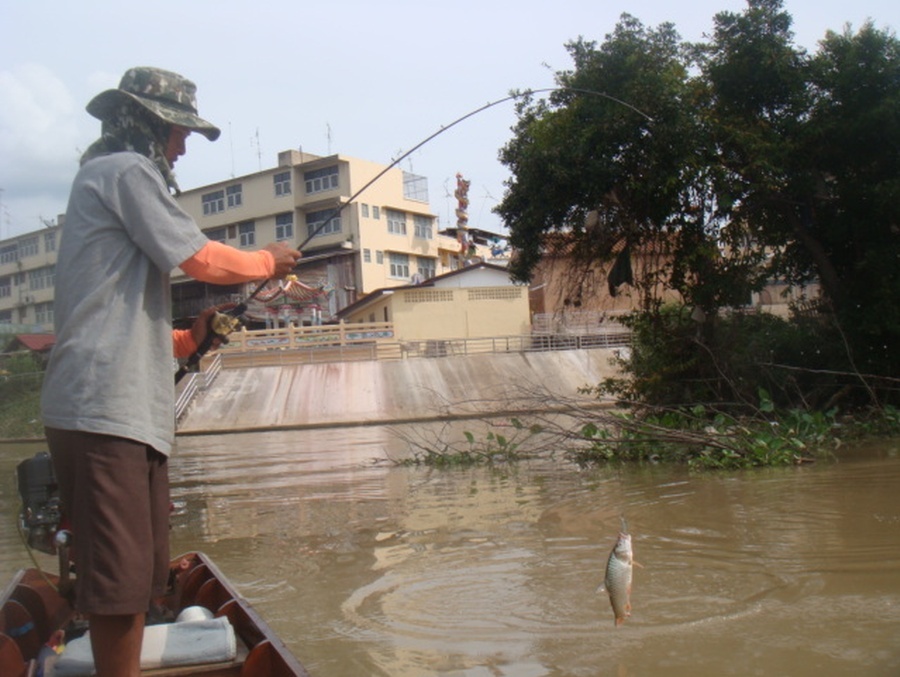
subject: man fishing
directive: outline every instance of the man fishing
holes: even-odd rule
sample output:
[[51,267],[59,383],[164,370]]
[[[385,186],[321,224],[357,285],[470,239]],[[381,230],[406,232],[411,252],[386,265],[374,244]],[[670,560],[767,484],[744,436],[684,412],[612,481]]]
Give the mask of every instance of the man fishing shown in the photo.
[[180,75],[160,69],[140,67],[127,70],[117,89],[106,90],[89,102],[86,110],[101,121],[101,137],[85,151],[70,194],[56,268],[55,324],[56,342],[45,376],[42,397],[42,416],[63,504],[74,534],[75,608],[88,616],[96,673],[100,677],[137,677],[145,617],[152,599],[164,591],[169,560],[169,496],[167,458],[174,442],[174,394],[171,368],[172,356],[187,357],[203,342],[208,330],[209,310],[188,330],[172,331],[170,273],[176,266],[195,279],[214,284],[232,284],[290,274],[301,253],[281,242],[247,253],[207,239],[193,220],[178,206],[170,192],[179,192],[171,167],[185,151],[185,140],[193,131],[215,141],[221,130],[198,116],[195,84]]

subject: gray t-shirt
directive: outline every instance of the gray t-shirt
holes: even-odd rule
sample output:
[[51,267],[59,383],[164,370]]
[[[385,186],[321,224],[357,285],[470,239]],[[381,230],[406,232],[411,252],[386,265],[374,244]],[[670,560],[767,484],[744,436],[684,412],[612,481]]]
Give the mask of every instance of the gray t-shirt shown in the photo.
[[43,423],[49,427],[114,435],[142,442],[165,454],[170,454],[174,438],[174,401],[170,272],[206,245],[207,238],[170,195],[158,170],[148,158],[134,152],[120,152],[91,160],[83,165],[74,180],[63,228],[57,265],[54,309],[56,341],[45,376],[42,398]]

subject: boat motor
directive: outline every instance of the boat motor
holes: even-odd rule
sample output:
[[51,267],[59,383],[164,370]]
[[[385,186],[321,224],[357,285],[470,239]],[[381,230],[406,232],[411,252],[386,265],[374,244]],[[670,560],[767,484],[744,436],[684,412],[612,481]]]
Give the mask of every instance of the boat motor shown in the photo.
[[59,569],[58,591],[65,596],[72,595],[71,577],[72,569],[70,547],[73,541],[71,532],[62,527],[64,523],[57,483],[50,454],[44,450],[19,463],[17,467],[18,489],[22,503],[19,515],[19,527],[27,547],[50,555],[57,554]]
[[58,489],[51,458],[47,451],[36,453],[33,457],[19,463],[17,467],[18,489],[22,503],[19,515],[19,525],[29,547],[48,554],[57,554],[57,547],[55,540],[62,518]]

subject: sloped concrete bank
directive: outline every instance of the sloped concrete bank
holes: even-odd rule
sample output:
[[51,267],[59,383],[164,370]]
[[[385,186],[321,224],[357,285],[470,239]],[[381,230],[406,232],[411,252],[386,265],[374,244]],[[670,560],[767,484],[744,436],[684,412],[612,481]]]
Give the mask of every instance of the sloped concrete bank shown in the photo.
[[581,406],[597,405],[594,398],[577,393],[579,388],[597,383],[616,372],[611,363],[613,348],[535,353],[486,354],[456,357],[424,358],[396,361],[372,361],[263,367],[223,370],[209,390],[199,395],[179,425],[178,435],[193,435],[286,429],[405,423],[420,421],[511,415],[532,411],[566,410],[573,402]]

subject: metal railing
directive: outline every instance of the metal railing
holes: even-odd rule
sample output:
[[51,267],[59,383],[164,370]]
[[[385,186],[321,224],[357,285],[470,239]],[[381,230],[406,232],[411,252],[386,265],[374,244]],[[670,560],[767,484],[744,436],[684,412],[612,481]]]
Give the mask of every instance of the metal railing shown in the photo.
[[186,412],[198,390],[198,382],[201,377],[200,373],[195,372],[189,374],[182,381],[183,384],[175,403],[175,420],[177,425]]
[[585,334],[553,334],[547,333],[494,337],[406,341],[394,339],[391,323],[374,323],[370,325],[351,325],[252,331],[242,331],[232,335],[232,340],[215,354],[221,358],[223,368],[240,368],[373,360],[395,360],[488,354],[559,351],[623,347],[631,344],[631,332],[619,326],[609,326],[608,331]]
[[212,358],[208,366],[203,372],[204,378],[202,389],[205,390],[209,388],[216,379],[222,368],[222,354],[215,354]]
[[175,407],[175,419],[177,424],[186,413],[198,392],[207,390],[216,379],[222,368],[222,354],[217,354],[209,360],[206,370],[199,372],[190,373],[183,382],[184,384],[177,397]]

